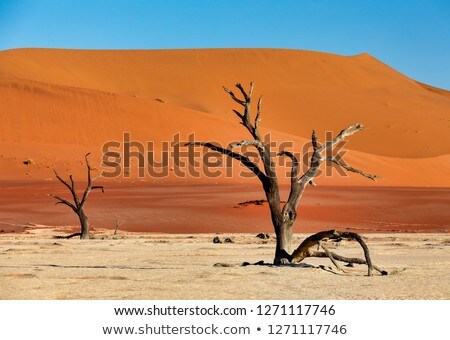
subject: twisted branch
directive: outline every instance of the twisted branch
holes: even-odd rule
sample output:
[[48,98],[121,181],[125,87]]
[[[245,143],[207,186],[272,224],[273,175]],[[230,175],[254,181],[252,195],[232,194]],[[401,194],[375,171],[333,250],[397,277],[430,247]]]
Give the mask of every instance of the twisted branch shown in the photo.
[[249,146],[253,146],[258,149],[259,152],[265,152],[265,148],[264,144],[260,141],[256,140],[243,140],[241,141],[228,144],[231,149],[238,147]]
[[326,159],[334,163],[348,171],[351,172],[359,174],[374,181],[376,181],[377,178],[381,178],[382,177],[372,174],[370,174],[366,173],[361,170],[354,168],[340,161],[334,157],[329,157]]
[[78,208],[74,205],[65,199],[62,198],[58,196],[53,194],[49,194],[49,198],[50,197],[54,198],[59,201],[55,203],[55,205],[62,204],[64,204],[70,207],[74,212],[78,214]]
[[[102,193],[104,193],[104,189],[103,186],[92,186],[93,179],[91,177],[91,171],[92,169],[89,163],[88,156],[91,154],[89,153],[85,155],[85,160],[87,168],[87,176],[88,182],[81,201],[80,204],[81,207],[84,206],[88,196],[91,191],[97,189],[101,189]],[[94,178],[95,179],[101,176],[100,175]]]
[[243,106],[245,106],[245,101],[243,101],[237,98],[233,92],[224,86],[223,87],[223,88],[230,96],[234,101]]
[[240,83],[238,83],[235,85],[239,90],[243,96],[244,100],[237,98],[233,91],[229,90],[227,87],[223,86],[223,88],[230,96],[233,100],[245,108],[243,113],[236,110],[232,111],[242,120],[241,124],[245,126],[247,130],[251,133],[255,140],[261,141],[260,135],[258,129],[258,125],[260,120],[261,108],[262,97],[259,98],[257,108],[257,115],[253,126],[251,122],[250,111],[250,106],[252,98],[254,83],[251,81],[250,86],[248,94]]
[[221,147],[208,142],[190,142],[185,144],[185,146],[201,146],[228,156],[239,161],[256,175],[259,179],[263,181],[266,179],[266,175],[261,171],[257,164],[253,162],[247,157],[243,155]]
[[[342,232],[335,230],[330,230],[317,233],[306,238],[293,253],[290,258],[291,262],[300,262],[307,257],[327,257],[332,258],[332,262],[335,263],[335,260],[351,263],[363,264],[367,264],[368,268],[368,276],[372,276],[372,270],[375,268],[372,263],[368,247],[360,235],[352,232]],[[326,251],[323,253],[311,250],[310,248],[317,245],[321,246],[321,241],[328,240],[335,240],[339,241],[342,239],[352,239],[357,241],[363,249],[365,257],[365,260],[354,258],[345,258],[334,253],[329,252],[328,249],[322,248]],[[387,275],[387,273],[379,270],[383,275]]]
[[295,155],[292,153],[288,151],[283,150],[276,155],[279,156],[286,156],[290,158],[292,162],[291,177],[291,181],[294,182],[298,179],[297,178],[299,171],[299,162]]
[[349,126],[341,131],[332,141],[328,141],[323,145],[317,149],[319,153],[320,153],[332,147],[336,144],[343,140],[347,137],[352,135],[357,132],[365,129],[363,125],[359,123],[355,123],[355,124]]
[[253,89],[253,81],[250,85],[250,89],[248,95],[240,83],[238,83],[235,85],[241,92],[244,98],[244,102],[246,103],[250,103],[251,99],[251,97]]
[[258,130],[258,128],[261,118],[261,112],[262,96],[260,96],[257,105],[257,113],[255,119],[254,126],[255,130]]

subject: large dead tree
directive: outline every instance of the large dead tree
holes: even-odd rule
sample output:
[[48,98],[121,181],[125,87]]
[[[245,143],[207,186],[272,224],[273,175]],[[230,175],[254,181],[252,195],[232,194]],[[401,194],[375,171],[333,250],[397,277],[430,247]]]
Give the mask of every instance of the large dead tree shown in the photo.
[[72,196],[73,203],[65,199],[53,194],[49,194],[50,197],[54,198],[59,201],[54,205],[62,204],[66,205],[74,211],[77,215],[80,221],[81,232],[72,234],[65,238],[68,238],[76,236],[80,236],[80,239],[89,239],[89,225],[88,218],[84,211],[85,204],[89,195],[92,190],[99,189],[104,192],[103,186],[93,185],[94,180],[101,176],[100,175],[93,178],[91,177],[91,173],[92,169],[89,163],[88,159],[89,153],[85,155],[85,159],[87,170],[87,184],[81,199],[79,198],[75,187],[75,183],[72,175],[69,174],[70,184],[66,181],[60,177],[56,170],[54,170],[55,176],[62,184],[68,188]]
[[[291,251],[293,235],[293,226],[297,216],[297,206],[307,185],[315,185],[314,180],[318,173],[323,161],[330,161],[349,172],[353,172],[375,181],[377,176],[362,171],[349,166],[337,158],[331,156],[327,158],[325,155],[332,155],[331,149],[346,138],[364,129],[362,125],[358,123],[351,125],[344,129],[332,140],[320,145],[314,130],[312,134],[312,144],[313,150],[309,165],[304,173],[300,174],[300,163],[294,154],[288,151],[281,151],[276,155],[289,157],[292,162],[292,168],[290,174],[290,194],[285,204],[281,206],[279,187],[274,160],[268,146],[264,144],[259,131],[259,125],[261,118],[262,95],[257,101],[255,117],[253,121],[251,114],[251,109],[253,89],[253,81],[247,92],[239,82],[236,86],[240,93],[239,97],[232,91],[225,87],[224,89],[234,101],[242,107],[242,111],[232,110],[253,138],[233,143],[226,149],[209,142],[193,142],[186,145],[201,146],[213,150],[239,161],[257,176],[261,182],[266,195],[277,240],[274,262],[277,265],[301,260],[309,256],[323,256],[323,254],[313,253],[310,249],[312,244],[318,244],[320,241],[336,237],[335,231],[330,231],[325,234],[317,234],[305,244],[301,245],[293,255]],[[261,169],[259,165],[261,162],[255,162],[243,154],[232,150],[244,146],[255,147],[263,164]],[[343,238],[355,239],[354,235],[345,234]],[[372,267],[369,259],[369,275]]]

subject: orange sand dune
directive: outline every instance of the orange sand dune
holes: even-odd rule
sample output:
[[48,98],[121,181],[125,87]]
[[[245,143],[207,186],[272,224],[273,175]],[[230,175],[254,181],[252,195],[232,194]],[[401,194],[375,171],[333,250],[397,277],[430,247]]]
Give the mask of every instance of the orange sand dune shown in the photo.
[[[417,83],[367,54],[350,57],[307,51],[260,49],[165,50],[157,51],[102,51],[35,49],[20,49],[0,52],[0,78],[26,79],[65,86],[108,92],[109,97],[118,94],[129,96],[131,104],[143,98],[151,100],[158,98],[170,104],[203,112],[226,119],[235,119],[229,110],[234,106],[221,89],[221,85],[231,86],[237,81],[247,84],[251,80],[256,82],[256,95],[264,94],[264,108],[263,125],[267,128],[307,138],[314,127],[322,137],[325,130],[335,131],[358,120],[370,128],[370,133],[354,136],[352,144],[353,149],[385,156],[408,158],[432,157],[448,154],[450,150],[450,97],[446,90],[435,90],[428,86]],[[125,115],[130,114],[130,108],[126,105],[118,110]],[[134,117],[129,116],[130,124],[141,125]],[[89,107],[95,114],[99,114],[97,107]],[[153,109],[147,106],[147,113]]]
[[[0,70],[1,140],[11,154],[9,158],[28,157],[33,158],[37,151],[54,159],[53,166],[58,165],[59,161],[78,162],[84,152],[91,151],[99,155],[101,145],[108,140],[122,140],[123,131],[131,132],[133,139],[141,141],[154,141],[157,149],[163,141],[170,141],[173,135],[180,131],[182,137],[195,131],[197,139],[218,141],[225,144],[248,136],[238,125],[234,115],[229,110],[234,106],[221,89],[219,84],[233,84],[236,79],[245,81],[256,80],[258,92],[263,92],[265,109],[262,126],[273,133],[272,138],[278,142],[289,140],[300,146],[308,139],[312,128],[323,133],[325,129],[335,131],[355,121],[362,121],[370,130],[353,137],[347,148],[364,152],[356,155],[349,154],[348,160],[364,163],[386,178],[384,185],[445,185],[449,166],[449,137],[450,97],[447,91],[414,82],[368,55],[348,57],[313,52],[282,50],[194,50],[156,51],[91,51],[36,49],[24,49],[0,52]],[[51,154],[52,145],[65,147],[69,155]],[[442,169],[432,176],[423,176],[423,171],[431,171],[437,168]],[[84,151],[72,156],[70,151],[74,148]],[[27,171],[34,172],[36,167],[27,167]],[[26,151],[23,155],[13,149]]]
[[[190,109],[148,99],[130,97],[123,95],[23,80],[0,79],[0,101],[5,112],[15,112],[1,116],[0,132],[1,144],[0,162],[2,170],[0,179],[52,179],[54,168],[84,177],[83,157],[88,152],[92,152],[94,159],[93,163],[98,164],[101,158],[101,146],[108,141],[123,141],[123,132],[130,132],[132,140],[144,142],[153,141],[155,148],[155,158],[160,160],[162,141],[171,141],[174,135],[179,133],[181,141],[187,141],[188,135],[194,132],[196,140],[217,141],[224,145],[247,136],[246,132],[237,122]],[[344,159],[350,164],[382,176],[381,185],[424,186],[445,186],[450,172],[450,154],[429,158],[396,158],[376,155],[355,150],[346,154]],[[343,185],[368,185],[367,179],[354,175],[342,177],[335,170],[332,177],[321,176],[320,184]],[[272,130],[271,138],[277,142],[289,141],[294,146],[287,146],[288,150],[300,152],[308,139]],[[192,182],[197,180],[193,178],[177,178],[175,172],[171,171],[168,176],[157,181],[173,181]],[[238,163],[233,162],[235,176],[228,181],[245,182],[249,179],[238,177],[240,170]],[[289,167],[280,167],[280,179],[289,177]],[[138,174],[137,167],[132,167],[131,177],[136,178]],[[32,159],[34,164],[25,166],[22,162],[27,159]],[[355,143],[351,140],[346,149],[352,148]],[[214,181],[223,181],[228,179],[221,176]],[[370,134],[372,130],[362,133],[363,137]],[[211,181],[205,176],[201,176],[205,182]],[[144,180],[156,180],[145,176]],[[263,134],[269,130],[262,128]]]
[[[85,153],[92,151],[96,165],[100,161],[101,147],[107,140],[123,140],[123,132],[130,132],[133,140],[154,142],[156,150],[160,150],[162,141],[170,141],[177,132],[184,138],[195,131],[197,140],[214,140],[224,144],[249,136],[230,111],[233,104],[221,88],[221,84],[232,84],[237,80],[256,80],[256,93],[264,93],[263,131],[272,131],[272,139],[278,142],[291,141],[296,145],[291,150],[301,151],[313,128],[323,136],[325,129],[336,131],[355,121],[361,121],[370,129],[352,137],[346,148],[356,150],[346,155],[347,162],[383,176],[382,185],[424,186],[447,186],[450,178],[449,134],[450,92],[412,81],[368,55],[348,57],[313,52],[280,50],[190,50],[168,51],[95,51],[24,49],[0,52],[0,162],[2,179],[50,179],[53,167],[81,175],[83,170],[80,161]],[[323,184],[364,185],[367,181],[352,175],[345,181],[339,176],[321,179]],[[21,164],[28,157],[37,163],[31,166]],[[171,172],[168,179],[176,180]]]

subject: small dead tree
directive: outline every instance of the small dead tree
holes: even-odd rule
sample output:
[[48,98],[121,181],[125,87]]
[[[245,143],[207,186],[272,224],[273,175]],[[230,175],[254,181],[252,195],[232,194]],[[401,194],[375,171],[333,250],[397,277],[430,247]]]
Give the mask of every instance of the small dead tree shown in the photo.
[[87,199],[89,195],[92,190],[99,189],[104,192],[103,186],[94,186],[93,183],[94,180],[101,176],[101,175],[92,178],[91,175],[92,168],[91,167],[88,160],[89,153],[85,155],[85,159],[87,170],[87,185],[81,198],[79,198],[75,187],[75,183],[72,175],[69,174],[70,184],[59,176],[56,170],[54,170],[55,176],[62,184],[68,188],[72,196],[73,202],[72,203],[65,199],[53,194],[49,194],[49,196],[59,201],[54,205],[62,204],[66,205],[74,211],[77,215],[80,221],[81,232],[72,234],[65,238],[70,238],[76,236],[80,236],[80,239],[89,239],[89,225],[88,218],[84,211],[85,204]]
[[[201,146],[228,156],[239,161],[257,176],[261,182],[266,195],[270,210],[272,221],[277,239],[274,262],[277,265],[294,261],[298,262],[308,256],[323,256],[310,251],[311,245],[336,236],[336,231],[330,231],[326,233],[313,235],[306,244],[301,245],[293,255],[291,251],[293,234],[293,226],[297,216],[297,206],[307,185],[315,186],[314,179],[318,175],[321,164],[325,161],[333,162],[347,171],[356,173],[375,181],[378,176],[366,173],[347,165],[337,158],[323,156],[332,154],[331,149],[346,138],[364,129],[362,125],[358,123],[351,125],[344,129],[332,140],[321,146],[313,130],[312,135],[312,141],[313,151],[308,168],[303,174],[299,175],[300,167],[299,162],[295,155],[288,151],[281,151],[276,155],[289,157],[292,162],[292,168],[290,174],[290,180],[291,184],[289,198],[282,207],[281,203],[276,168],[273,158],[268,146],[264,144],[259,131],[259,124],[261,120],[262,95],[257,101],[255,118],[253,121],[250,113],[251,109],[253,89],[253,81],[247,92],[239,82],[236,87],[242,95],[239,99],[229,88],[224,87],[225,92],[238,104],[242,107],[242,111],[233,110],[252,137],[251,139],[233,143],[226,149],[209,142],[192,142],[185,145]],[[259,167],[259,162],[254,162],[241,153],[232,150],[244,146],[250,146],[256,148],[263,165],[263,169]],[[355,239],[354,235],[345,234],[341,237]],[[369,274],[372,267],[369,259]],[[358,234],[357,240],[361,240]]]
[[114,233],[113,235],[116,236],[118,232],[118,228],[124,223],[119,220],[116,220],[115,228]]

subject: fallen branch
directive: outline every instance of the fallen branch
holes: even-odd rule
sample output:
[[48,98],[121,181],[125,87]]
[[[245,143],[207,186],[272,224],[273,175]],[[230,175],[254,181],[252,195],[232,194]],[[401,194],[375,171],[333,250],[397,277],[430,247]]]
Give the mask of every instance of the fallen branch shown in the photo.
[[325,252],[328,257],[338,270],[344,273],[346,272],[339,266],[339,265],[334,258],[334,256],[333,255],[325,245],[324,242],[320,242],[320,245],[321,247]]
[[69,239],[77,236],[81,236],[81,232],[76,232],[78,233],[74,233],[66,236],[58,235],[53,236],[54,239]]
[[[365,264],[368,268],[368,276],[372,276],[372,270],[375,269],[383,275],[388,275],[387,272],[373,265],[370,256],[369,250],[366,244],[359,234],[348,232],[342,232],[335,230],[328,230],[330,231],[325,231],[314,234],[305,239],[293,253],[291,256],[290,261],[294,263],[298,263],[308,257],[328,257],[339,270],[343,271],[337,263],[336,261],[345,262],[349,264]],[[345,257],[329,251],[327,247],[323,243],[329,240],[339,241],[343,239],[355,240],[360,244],[364,251],[365,259]],[[324,252],[317,251],[310,249],[314,246],[321,246]]]

